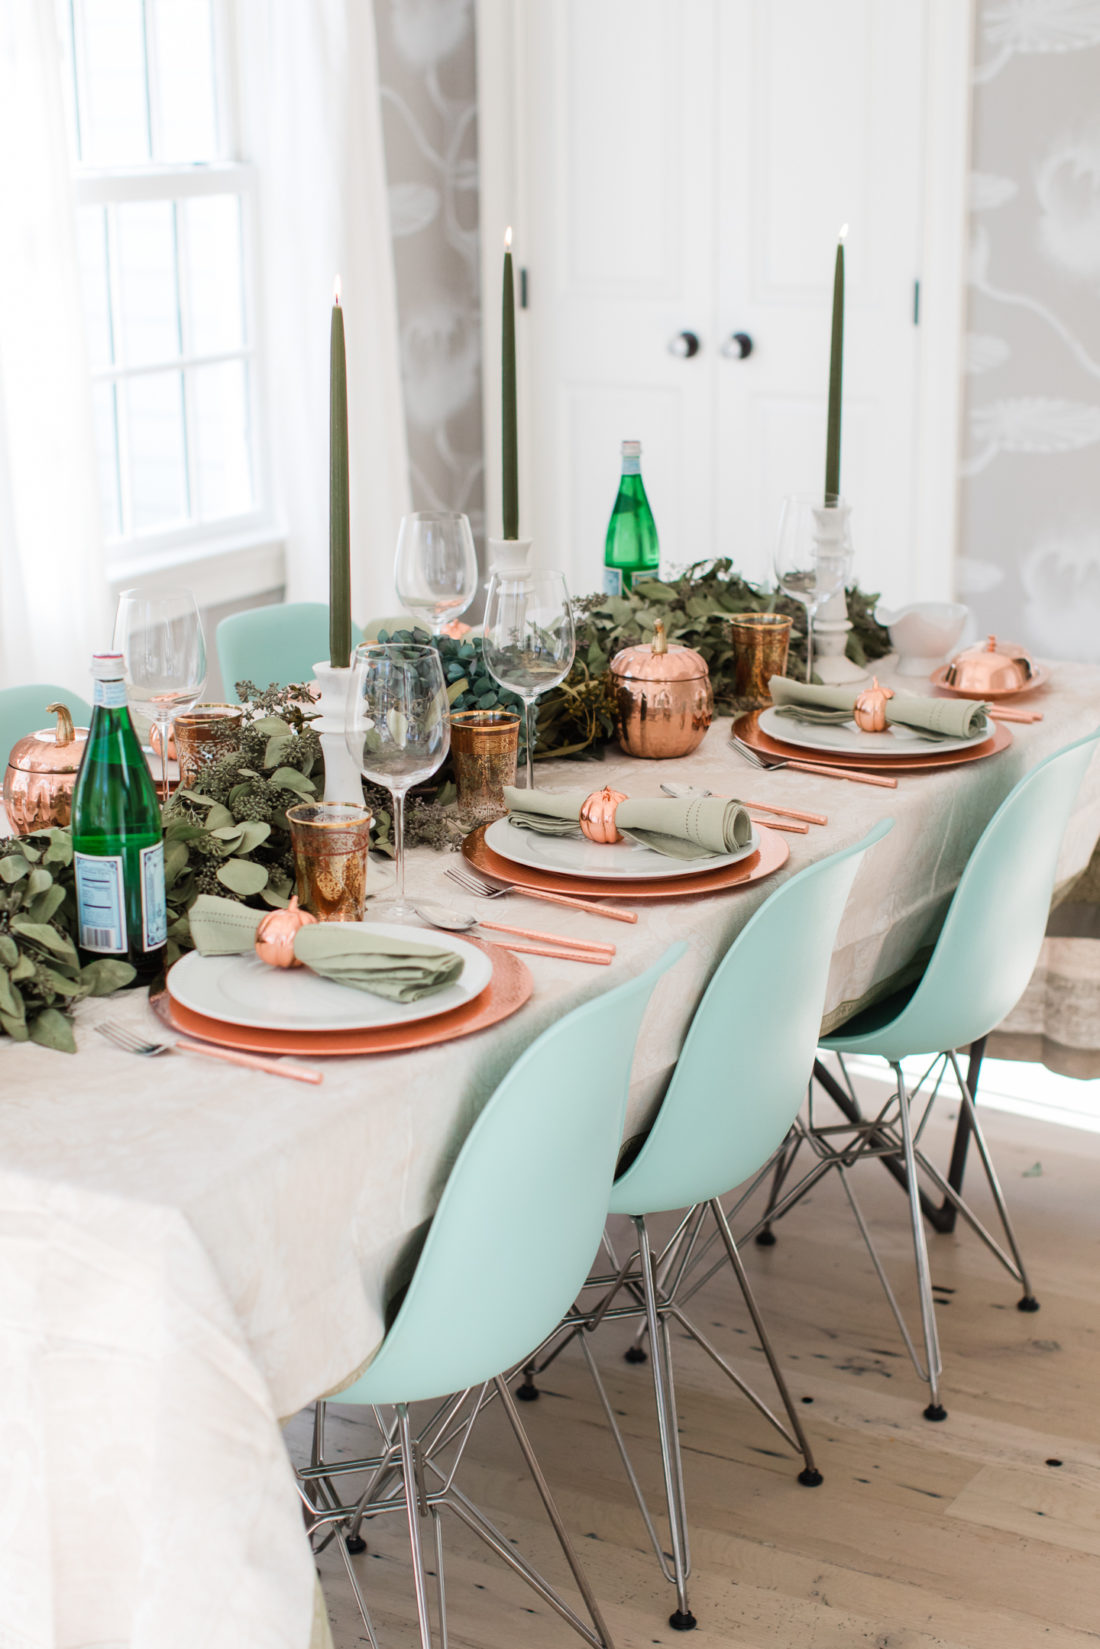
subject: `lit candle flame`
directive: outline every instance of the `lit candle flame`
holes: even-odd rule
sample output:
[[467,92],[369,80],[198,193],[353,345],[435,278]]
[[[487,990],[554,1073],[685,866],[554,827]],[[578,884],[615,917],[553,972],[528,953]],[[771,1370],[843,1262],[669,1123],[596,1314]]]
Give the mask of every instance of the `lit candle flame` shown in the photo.
[[504,240],[506,250],[510,251],[512,246],[512,229],[510,225],[506,230]]
[[846,239],[848,232],[849,226],[846,222],[841,228],[838,235],[838,242],[843,244]]
[[342,284],[340,275],[337,274],[334,279],[334,304],[339,305],[341,301]]

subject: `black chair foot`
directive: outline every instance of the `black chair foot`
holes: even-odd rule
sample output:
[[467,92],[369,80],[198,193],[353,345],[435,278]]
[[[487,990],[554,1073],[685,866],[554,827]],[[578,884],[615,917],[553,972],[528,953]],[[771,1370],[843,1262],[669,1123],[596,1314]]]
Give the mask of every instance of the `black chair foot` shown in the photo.
[[648,1353],[641,1345],[631,1344],[624,1353],[624,1360],[632,1364],[636,1364],[645,1363],[648,1359]]
[[774,1246],[778,1241],[772,1229],[766,1226],[761,1229],[756,1235],[754,1241],[757,1246],[766,1247]]
[[802,1486],[813,1487],[820,1486],[823,1482],[823,1476],[820,1471],[815,1468],[805,1468],[798,1474],[798,1481]]
[[930,1404],[924,1409],[923,1414],[925,1419],[931,1422],[940,1422],[945,1420],[948,1416],[947,1410],[940,1404]]
[[669,1616],[669,1624],[675,1631],[688,1631],[696,1628],[697,1620],[693,1613],[677,1609]]
[[519,1401],[530,1402],[537,1400],[540,1395],[539,1389],[529,1379],[516,1388],[515,1396]]
[[358,1535],[350,1535],[345,1538],[345,1544],[348,1552],[354,1555],[359,1555],[367,1550],[367,1543],[364,1538]]
[[1017,1303],[1017,1310],[1028,1313],[1032,1313],[1036,1312],[1040,1309],[1040,1305],[1037,1299],[1032,1296],[1028,1295],[1021,1298]]

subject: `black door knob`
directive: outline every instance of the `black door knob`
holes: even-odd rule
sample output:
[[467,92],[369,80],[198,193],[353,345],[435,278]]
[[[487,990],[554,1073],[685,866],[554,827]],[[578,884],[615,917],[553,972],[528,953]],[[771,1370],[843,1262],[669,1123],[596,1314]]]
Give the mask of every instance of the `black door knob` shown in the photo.
[[691,331],[685,330],[675,335],[669,342],[668,346],[669,352],[675,356],[685,359],[690,359],[700,351],[700,341],[698,335]]
[[721,353],[726,359],[742,360],[747,358],[753,351],[754,346],[752,337],[744,332],[738,332],[731,335],[721,346]]

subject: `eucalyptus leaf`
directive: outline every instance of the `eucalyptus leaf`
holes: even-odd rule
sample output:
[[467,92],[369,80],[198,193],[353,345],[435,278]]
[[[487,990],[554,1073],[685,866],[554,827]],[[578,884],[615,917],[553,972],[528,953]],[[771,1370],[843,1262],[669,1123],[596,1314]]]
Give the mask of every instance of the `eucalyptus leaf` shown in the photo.
[[215,803],[211,808],[207,816],[206,825],[207,830],[216,834],[224,830],[236,828],[237,821],[229,808],[220,803]]
[[99,997],[108,995],[131,984],[137,973],[131,964],[116,958],[99,958],[85,965],[80,971],[80,981],[90,995]]
[[53,885],[53,877],[50,871],[43,866],[39,865],[32,869],[27,879],[26,895],[31,898],[43,892]]
[[270,776],[270,782],[274,785],[293,790],[302,795],[313,796],[316,792],[316,788],[312,781],[305,777],[301,772],[294,768],[283,766],[276,769]]
[[16,917],[10,922],[11,931],[54,953],[67,959],[76,960],[76,950],[72,940],[46,923],[35,923],[24,917]]
[[257,894],[265,887],[268,879],[268,871],[262,865],[244,858],[230,858],[217,869],[217,880],[232,892],[247,897]]
[[70,1020],[58,1010],[48,1006],[37,1014],[29,1026],[30,1036],[33,1041],[52,1050],[70,1053],[76,1053],[76,1044]]
[[52,921],[66,901],[66,892],[64,888],[56,885],[52,885],[26,906],[26,913],[34,923],[48,923]]
[[27,876],[31,867],[26,859],[20,854],[11,853],[0,859],[0,879],[10,885]]
[[28,1041],[30,1033],[25,1020],[0,1012],[0,1028],[15,1041]]
[[19,950],[14,940],[8,934],[0,934],[0,965],[11,970],[19,960]]

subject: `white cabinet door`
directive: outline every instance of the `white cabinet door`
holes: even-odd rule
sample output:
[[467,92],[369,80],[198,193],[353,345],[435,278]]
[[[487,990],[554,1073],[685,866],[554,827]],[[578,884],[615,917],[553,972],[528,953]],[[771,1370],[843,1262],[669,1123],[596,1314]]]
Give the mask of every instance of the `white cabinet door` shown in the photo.
[[[522,529],[534,537],[539,562],[563,567],[577,593],[601,587],[604,536],[618,484],[620,440],[635,437],[643,443],[642,468],[665,559],[687,560],[709,555],[714,541],[713,378],[706,324],[712,302],[715,266],[713,65],[714,5],[711,0],[538,0],[519,6],[520,209],[516,252],[529,277],[529,308],[521,318],[524,492],[531,505]],[[685,328],[702,333],[704,348],[690,360],[669,353],[669,344]]]
[[[520,316],[523,530],[534,537],[539,562],[563,567],[577,592],[601,586],[603,537],[617,485],[619,441],[636,436],[666,566],[728,553],[749,577],[766,577],[782,493],[823,486],[832,270],[837,232],[849,223],[842,489],[852,502],[857,574],[897,601],[908,597],[913,554],[918,330],[914,323],[914,288],[920,265],[925,0],[521,0],[514,6],[517,254],[528,275],[529,306]],[[668,348],[682,330],[697,334],[701,348],[691,359]],[[752,337],[751,356],[723,355],[722,344],[735,332]]]

